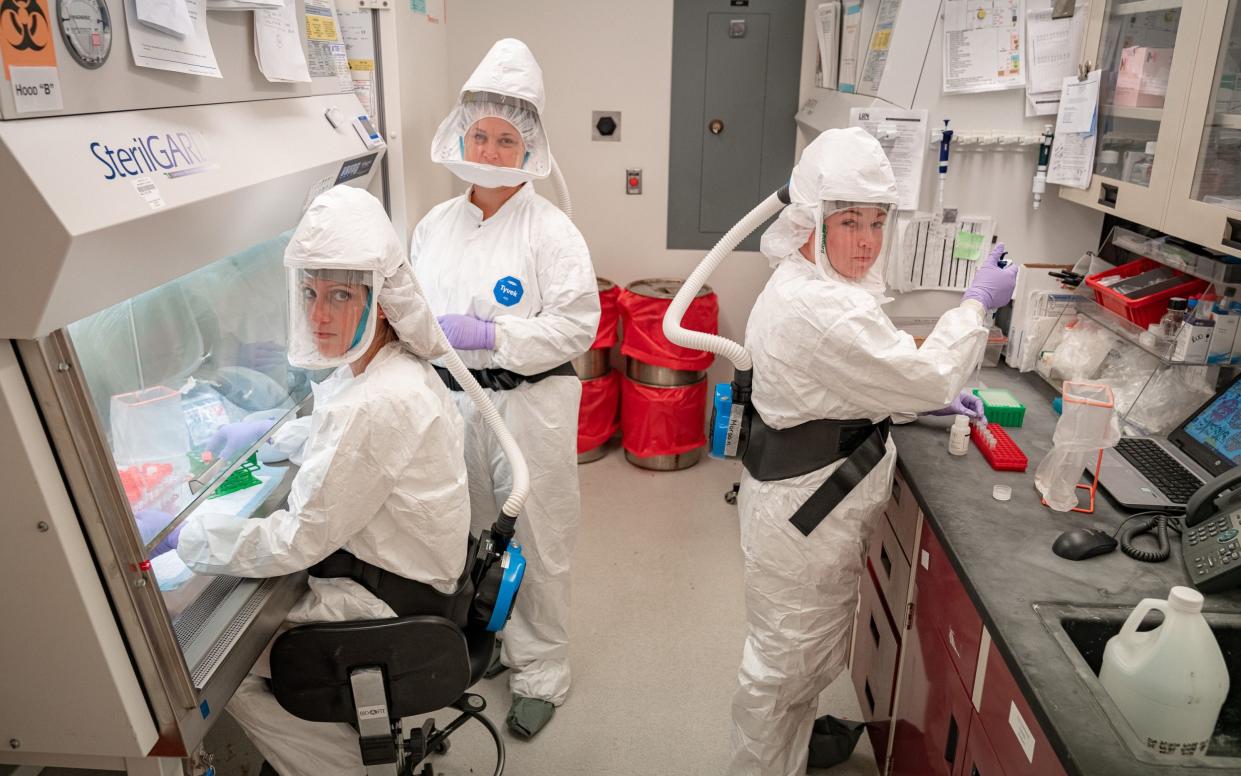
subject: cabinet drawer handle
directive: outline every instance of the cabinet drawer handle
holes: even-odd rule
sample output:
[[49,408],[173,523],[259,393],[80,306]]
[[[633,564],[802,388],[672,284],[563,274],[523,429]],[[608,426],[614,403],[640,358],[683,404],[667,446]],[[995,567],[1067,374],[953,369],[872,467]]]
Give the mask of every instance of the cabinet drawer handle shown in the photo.
[[876,647],[877,649],[880,644],[880,633],[876,624],[873,615],[869,619],[869,628]]
[[1226,223],[1223,237],[1221,243],[1226,246],[1235,250],[1241,250],[1241,241],[1235,238],[1241,238],[1241,220],[1230,218],[1226,218]]
[[864,681],[864,693],[868,706],[869,710],[873,717],[875,709],[875,704],[873,694],[869,685],[869,681],[868,679]]
[[1118,192],[1118,187],[1110,184],[1103,183],[1101,186],[1101,194],[1098,200],[1098,204],[1102,205],[1109,208],[1115,208],[1117,204]]
[[950,764],[954,762],[957,747],[958,733],[958,726],[954,716],[950,716],[946,747],[945,751],[944,758]]
[[881,545],[880,550],[880,556],[881,564],[883,567],[885,577],[889,579],[891,578],[892,566],[892,562],[886,551],[886,546]]

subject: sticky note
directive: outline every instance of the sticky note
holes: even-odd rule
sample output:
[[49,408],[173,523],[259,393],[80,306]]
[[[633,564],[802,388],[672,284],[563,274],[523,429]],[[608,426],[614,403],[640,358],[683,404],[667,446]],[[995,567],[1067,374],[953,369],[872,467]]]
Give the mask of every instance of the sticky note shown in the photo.
[[980,259],[984,238],[983,234],[961,231],[957,231],[953,252],[953,259],[976,261]]

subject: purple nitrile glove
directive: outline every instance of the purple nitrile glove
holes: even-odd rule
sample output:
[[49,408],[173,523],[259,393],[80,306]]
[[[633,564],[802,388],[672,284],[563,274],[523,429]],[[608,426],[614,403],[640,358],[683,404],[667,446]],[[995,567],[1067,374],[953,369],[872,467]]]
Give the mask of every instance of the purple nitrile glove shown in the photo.
[[983,424],[987,423],[984,411],[983,401],[968,390],[960,393],[947,407],[927,412],[922,414],[935,416],[964,415]]
[[988,257],[975,273],[972,284],[963,294],[963,300],[972,299],[979,302],[986,310],[996,310],[1011,301],[1015,288],[1018,267],[1016,263],[1010,262],[1004,267],[999,267],[999,261],[1006,251],[1003,243],[998,243],[992,249]]
[[[150,509],[135,511],[135,520],[143,543],[149,542],[174,519],[172,515],[159,510]],[[175,549],[178,543],[180,534],[184,524],[175,529],[152,549],[151,556],[153,558]]]
[[446,314],[437,317],[437,321],[443,330],[449,342],[456,350],[494,350],[495,336],[495,324],[470,315]]
[[248,448],[272,427],[273,422],[269,420],[255,420],[230,423],[221,426],[207,443],[206,447],[217,458],[231,459],[239,452]]

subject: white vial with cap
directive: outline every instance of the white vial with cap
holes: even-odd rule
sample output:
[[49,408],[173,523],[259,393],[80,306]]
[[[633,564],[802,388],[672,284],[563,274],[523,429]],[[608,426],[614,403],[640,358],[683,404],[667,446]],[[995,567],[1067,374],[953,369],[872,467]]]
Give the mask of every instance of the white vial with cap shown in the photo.
[[[1216,638],[1201,612],[1204,600],[1202,594],[1190,587],[1173,587],[1167,599],[1145,599],[1132,611],[1120,632],[1106,643],[1099,680],[1139,737],[1155,752],[1174,762],[1205,755],[1229,688],[1228,669]],[[1138,628],[1151,611],[1163,612],[1163,622],[1153,629],[1139,632]]]
[[956,415],[953,424],[950,429],[950,437],[948,449],[950,454],[959,456],[964,455],[968,452],[970,433],[970,425],[969,418],[964,415]]

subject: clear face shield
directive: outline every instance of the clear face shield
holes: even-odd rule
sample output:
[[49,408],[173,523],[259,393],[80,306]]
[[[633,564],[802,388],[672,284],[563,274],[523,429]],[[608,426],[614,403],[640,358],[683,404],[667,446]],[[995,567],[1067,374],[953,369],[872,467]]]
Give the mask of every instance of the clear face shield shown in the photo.
[[546,137],[535,108],[525,100],[487,92],[465,92],[459,103],[439,127],[432,145],[432,161],[445,165],[459,178],[475,185],[490,188],[519,185],[531,180],[545,178],[550,172],[550,157]]
[[287,271],[289,328],[288,355],[290,363],[297,367],[308,369],[334,368],[354,361],[370,347],[376,329],[378,297],[383,279],[379,272],[369,270],[321,269],[291,266]]
[[830,200],[821,202],[821,217],[816,218],[814,241],[816,263],[825,274],[863,285],[880,293],[883,289],[883,269],[894,242],[895,218],[894,205],[886,203],[870,203]]

